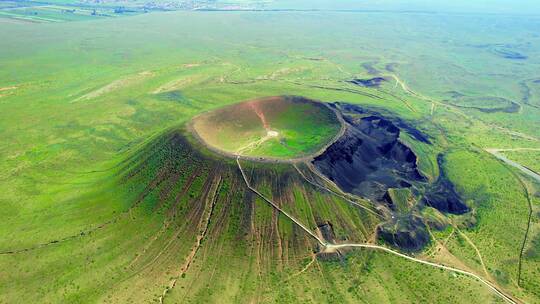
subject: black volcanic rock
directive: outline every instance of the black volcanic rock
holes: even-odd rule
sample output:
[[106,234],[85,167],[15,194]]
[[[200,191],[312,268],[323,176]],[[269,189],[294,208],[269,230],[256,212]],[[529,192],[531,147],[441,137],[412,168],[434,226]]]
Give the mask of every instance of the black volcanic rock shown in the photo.
[[387,243],[391,244],[405,251],[412,252],[421,250],[430,241],[430,237],[426,227],[422,220],[422,218],[416,215],[408,215],[399,217],[389,222],[387,222],[380,226],[377,231],[379,237]]
[[379,201],[383,200],[388,188],[397,188],[408,187],[414,182],[425,182],[426,180],[417,169],[416,156],[411,149],[399,141],[400,130],[390,121],[378,116],[371,115],[361,118],[344,117],[349,126],[344,135],[321,155],[315,158],[313,162],[317,169],[337,184],[344,191]]
[[320,232],[324,240],[331,242],[335,242],[335,236],[332,223],[328,222],[323,223],[319,224],[318,224],[317,228]]
[[[423,143],[432,144],[428,136],[416,128],[412,126],[407,122],[403,120],[398,117],[392,116],[394,117],[385,117],[386,120],[391,121],[391,123],[402,131],[404,131],[415,139]],[[376,111],[369,109],[346,103],[335,103],[330,105],[336,109],[340,108],[344,114],[353,115],[359,114],[360,115],[368,115],[378,117],[383,117],[384,115]]]
[[348,126],[344,135],[324,152],[312,161],[316,168],[344,191],[356,195],[386,204],[391,208],[387,192],[391,188],[410,188],[414,191],[422,194],[421,204],[432,207],[444,213],[461,214],[468,212],[468,208],[444,173],[442,155],[438,156],[440,174],[436,182],[430,184],[417,168],[417,157],[411,149],[399,140],[400,133],[403,129],[415,139],[424,143],[430,143],[428,137],[405,122],[397,118],[387,118],[375,112],[351,104],[335,104],[335,108],[340,110]]
[[429,187],[422,200],[422,203],[426,205],[434,208],[442,212],[456,214],[462,214],[467,212],[470,210],[467,206],[461,199],[456,191],[454,186],[448,179],[445,174],[443,167],[443,156],[441,153],[437,158],[440,170],[440,174],[438,180]]
[[382,77],[373,77],[375,78],[359,79],[353,79],[347,82],[349,82],[349,83],[364,87],[378,87],[380,86],[382,82],[386,81],[386,79]]

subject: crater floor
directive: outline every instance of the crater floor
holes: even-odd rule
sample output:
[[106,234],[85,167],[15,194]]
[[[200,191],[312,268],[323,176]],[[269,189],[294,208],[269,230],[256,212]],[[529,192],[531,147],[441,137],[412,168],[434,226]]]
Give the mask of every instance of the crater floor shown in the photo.
[[215,151],[234,156],[240,156],[263,159],[287,160],[301,158],[316,154],[320,152],[338,137],[342,126],[335,111],[324,104],[319,102],[300,97],[282,96],[284,97],[270,97],[247,101],[235,104],[202,114],[194,118],[191,123],[191,129],[201,141]]

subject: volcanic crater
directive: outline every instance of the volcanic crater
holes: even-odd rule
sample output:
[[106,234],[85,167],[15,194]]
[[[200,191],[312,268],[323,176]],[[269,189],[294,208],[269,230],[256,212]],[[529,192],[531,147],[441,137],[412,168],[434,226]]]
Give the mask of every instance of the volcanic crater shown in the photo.
[[401,140],[401,133],[405,132],[412,140],[425,145],[432,145],[431,138],[400,118],[382,114],[359,106],[345,103],[324,103],[301,97],[282,96],[263,98],[239,103],[199,115],[189,124],[189,128],[198,140],[211,150],[225,156],[251,161],[254,168],[258,162],[292,163],[297,167],[309,168],[325,187],[334,188],[348,195],[369,201],[385,220],[377,227],[379,238],[404,250],[414,251],[422,248],[430,241],[426,225],[431,219],[423,220],[422,210],[426,208],[436,209],[437,214],[462,214],[468,212],[468,208],[444,173],[442,166],[442,154],[438,158],[440,175],[431,181],[418,167],[419,159],[410,145],[411,141],[406,144]]
[[319,153],[339,137],[343,126],[335,110],[325,104],[301,97],[289,96],[280,96],[257,99],[242,102],[201,114],[192,120],[190,127],[197,138],[211,149],[222,154],[256,160],[284,162],[303,159]]

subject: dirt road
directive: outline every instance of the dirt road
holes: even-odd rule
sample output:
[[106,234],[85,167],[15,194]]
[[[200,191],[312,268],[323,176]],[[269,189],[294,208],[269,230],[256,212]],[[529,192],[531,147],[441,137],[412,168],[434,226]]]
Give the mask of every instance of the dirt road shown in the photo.
[[538,182],[540,182],[540,174],[529,169],[525,167],[520,164],[509,159],[500,152],[511,151],[540,151],[540,148],[516,148],[512,149],[484,149],[489,153],[496,157],[496,158],[513,167],[516,168],[526,175],[532,178]]

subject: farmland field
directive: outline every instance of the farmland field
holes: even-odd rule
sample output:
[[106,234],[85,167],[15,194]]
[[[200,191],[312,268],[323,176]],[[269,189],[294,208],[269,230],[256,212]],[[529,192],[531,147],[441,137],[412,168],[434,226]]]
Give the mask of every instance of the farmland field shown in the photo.
[[[540,173],[540,6],[536,1],[520,0],[520,5],[498,0],[487,6],[483,0],[428,4],[423,1],[315,1],[293,0],[259,1],[85,1],[57,0],[44,3],[33,1],[0,1],[0,303],[503,303],[540,303],[540,182],[512,163]],[[496,151],[512,162],[495,157]]]

